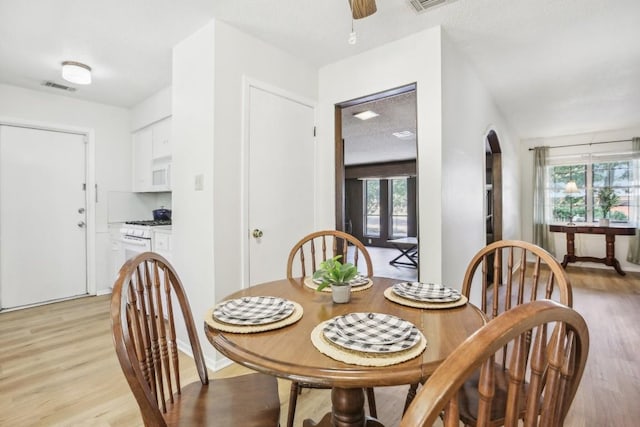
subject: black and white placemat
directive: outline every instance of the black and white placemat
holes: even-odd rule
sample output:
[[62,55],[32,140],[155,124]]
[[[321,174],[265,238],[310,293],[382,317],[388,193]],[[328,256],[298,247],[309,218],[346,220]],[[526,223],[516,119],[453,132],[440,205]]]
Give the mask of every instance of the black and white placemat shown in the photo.
[[[421,336],[420,332],[415,326],[411,325],[410,332],[404,338],[388,344],[382,344],[378,342],[377,335],[378,331],[382,331],[385,335],[389,336],[386,326],[378,326],[372,325],[370,330],[364,330],[354,333],[352,337],[346,337],[343,333],[338,331],[339,327],[336,322],[337,318],[333,318],[325,324],[323,331],[324,337],[332,343],[346,349],[366,353],[391,353],[405,351],[416,345],[420,340]],[[370,341],[365,338],[368,336],[372,337]],[[356,336],[358,339],[351,339]]]
[[220,331],[235,333],[255,333],[278,329],[282,328],[295,323],[303,317],[303,309],[301,305],[294,301],[287,300],[287,302],[293,305],[293,311],[289,316],[285,317],[280,320],[263,324],[246,324],[238,325],[227,323],[217,319],[214,315],[214,311],[219,306],[215,306],[209,309],[205,315],[205,323],[211,327]]
[[430,302],[418,301],[414,299],[405,298],[398,295],[394,292],[392,287],[388,287],[384,292],[384,297],[395,303],[410,307],[422,309],[439,309],[437,310],[448,309],[463,306],[469,301],[463,294],[457,301],[449,302]]
[[[356,292],[361,291],[368,289],[372,287],[373,283],[371,279],[365,276],[360,276],[355,282],[355,286],[352,282],[352,292]],[[318,285],[311,277],[305,277],[303,281],[304,285],[309,288],[316,290]],[[320,291],[322,292],[332,292],[331,286],[327,286]]]
[[257,296],[255,297],[245,297],[223,302],[216,306],[213,311],[213,316],[220,321],[235,325],[258,325],[276,322],[281,320],[289,316],[293,313],[294,308],[292,303],[282,298],[263,296]]
[[393,292],[401,297],[408,299],[422,302],[439,303],[456,302],[462,297],[458,290],[434,284],[415,282],[404,282],[393,285],[392,288]]
[[391,344],[399,342],[406,339],[414,328],[413,324],[398,317],[388,314],[359,312],[361,313],[350,313],[346,315],[336,317],[334,323],[336,333],[346,339],[364,344]]
[[330,321],[326,321],[319,324],[312,330],[310,338],[316,349],[325,355],[333,359],[344,363],[362,366],[375,366],[380,367],[393,365],[405,362],[420,356],[424,351],[427,345],[427,338],[418,330],[419,339],[417,344],[404,351],[376,353],[356,351],[334,344],[325,337],[324,330]]

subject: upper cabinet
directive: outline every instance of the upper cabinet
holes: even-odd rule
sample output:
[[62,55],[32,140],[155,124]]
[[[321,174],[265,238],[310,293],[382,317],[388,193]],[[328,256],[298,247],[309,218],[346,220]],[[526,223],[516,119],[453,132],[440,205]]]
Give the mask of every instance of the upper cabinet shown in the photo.
[[171,191],[170,181],[171,175],[171,118],[169,117],[133,133],[132,141],[133,159],[133,192],[150,192]]

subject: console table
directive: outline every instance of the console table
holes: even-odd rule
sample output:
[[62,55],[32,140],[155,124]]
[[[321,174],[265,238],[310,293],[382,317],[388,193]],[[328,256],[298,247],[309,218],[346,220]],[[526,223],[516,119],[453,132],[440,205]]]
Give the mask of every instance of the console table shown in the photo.
[[[602,263],[608,266],[612,266],[621,276],[626,274],[621,268],[619,262],[615,257],[615,235],[635,235],[635,227],[617,226],[579,225],[550,225],[550,231],[566,233],[567,254],[564,257],[562,264],[565,269],[569,262],[586,261],[591,262]],[[606,241],[606,254],[605,258],[600,258],[585,256],[576,256],[574,244],[576,233],[589,234],[604,234]]]

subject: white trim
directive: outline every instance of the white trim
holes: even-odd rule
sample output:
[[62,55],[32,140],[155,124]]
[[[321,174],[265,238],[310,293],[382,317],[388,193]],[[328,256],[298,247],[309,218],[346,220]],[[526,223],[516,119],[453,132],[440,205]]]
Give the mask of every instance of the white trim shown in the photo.
[[[231,365],[234,362],[225,357],[217,361],[205,355],[203,355],[204,360],[206,367],[210,370],[215,372]],[[190,344],[183,341],[177,338],[176,342],[178,350],[190,357],[193,358],[193,353]]]
[[[249,210],[249,149],[250,137],[249,133],[250,125],[249,121],[251,101],[250,97],[251,87],[270,93],[311,108],[314,113],[314,123],[317,122],[317,104],[312,100],[243,74],[242,79],[242,102],[241,125],[241,174],[240,193],[241,199],[241,213],[240,226],[241,258],[240,263],[242,267],[241,276],[241,285],[243,289],[249,287],[250,273],[250,253],[249,241],[250,237]],[[317,167],[314,167],[314,192],[317,187]],[[314,162],[317,162],[318,148],[314,142]],[[316,210],[315,208],[313,223],[317,225]],[[317,138],[317,129],[315,139]]]
[[96,221],[95,217],[96,209],[96,193],[95,188],[96,184],[95,173],[95,131],[91,128],[86,128],[54,123],[27,120],[0,116],[0,125],[12,126],[58,132],[82,135],[87,139],[85,151],[86,181],[87,188],[85,194],[86,202],[86,290],[88,295],[96,295],[96,261],[95,257],[96,233]]

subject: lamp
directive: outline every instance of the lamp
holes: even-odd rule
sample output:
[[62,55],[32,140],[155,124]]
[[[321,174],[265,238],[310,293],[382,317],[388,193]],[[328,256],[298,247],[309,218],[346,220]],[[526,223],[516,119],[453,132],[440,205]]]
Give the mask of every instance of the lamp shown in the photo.
[[565,189],[565,193],[569,196],[570,208],[570,219],[568,224],[566,225],[575,225],[575,223],[573,223],[573,216],[572,212],[573,198],[571,195],[580,192],[580,190],[578,189],[575,181],[570,181],[566,184]]
[[62,78],[70,82],[78,84],[85,85],[91,84],[91,68],[84,64],[78,62],[72,61],[64,61],[62,64]]

